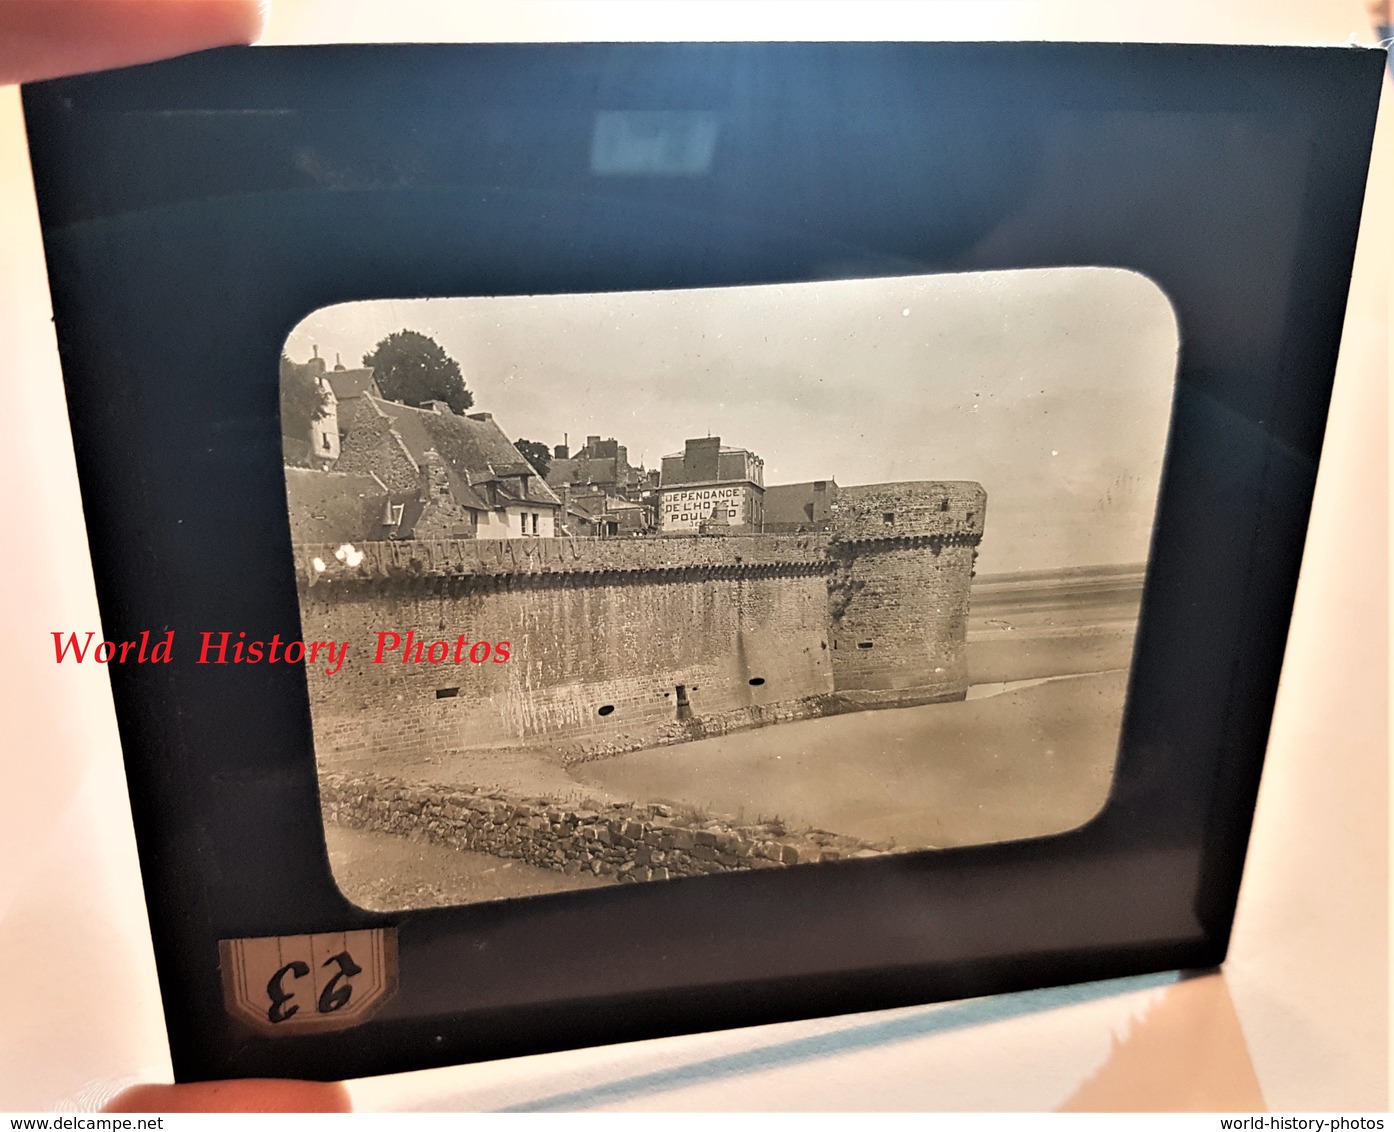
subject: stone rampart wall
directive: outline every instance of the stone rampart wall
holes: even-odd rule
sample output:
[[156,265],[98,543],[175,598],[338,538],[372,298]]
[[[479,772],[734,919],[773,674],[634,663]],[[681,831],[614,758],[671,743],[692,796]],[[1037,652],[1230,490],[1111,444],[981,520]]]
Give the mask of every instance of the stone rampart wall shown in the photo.
[[[826,635],[826,583],[821,571],[777,576],[725,576],[700,572],[675,576],[564,577],[545,587],[471,588],[436,592],[415,586],[319,586],[302,593],[302,629],[308,639],[349,640],[348,660],[336,674],[307,669],[319,754],[409,755],[505,745],[544,745],[563,762],[711,734],[793,714],[805,701],[834,691]],[[418,639],[490,643],[491,657],[480,663],[437,663],[403,663],[401,648],[375,664],[378,633],[390,632],[405,640],[408,630]],[[501,642],[507,642],[508,660],[494,660]]]
[[[969,586],[985,511],[985,494],[976,483],[908,483],[843,489],[830,533],[663,539],[541,539],[376,543],[354,548],[300,547],[302,631],[306,640],[349,641],[348,661],[333,675],[307,667],[318,754],[329,767],[361,755],[387,760],[499,746],[525,746],[545,751],[563,763],[767,724],[865,707],[963,698],[967,688],[964,655]],[[379,632],[397,634],[399,651],[408,635],[428,643],[489,642],[491,655],[481,663],[405,663],[389,650],[384,663],[374,663]]]

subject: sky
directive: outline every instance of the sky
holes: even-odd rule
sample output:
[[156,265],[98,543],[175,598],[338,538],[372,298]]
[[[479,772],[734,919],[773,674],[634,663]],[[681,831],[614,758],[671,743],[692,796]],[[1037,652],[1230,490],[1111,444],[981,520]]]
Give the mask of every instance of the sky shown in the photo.
[[352,368],[387,334],[406,328],[432,335],[460,364],[476,410],[490,411],[509,436],[580,448],[589,434],[626,444],[631,463],[654,467],[691,437],[712,435],[764,458],[766,485],[832,478],[842,485],[935,479],[976,480],[989,494],[979,573],[1146,561],[1174,388],[1179,331],[1165,293],[1143,275],[1114,268],[1069,268],[652,292],[445,299],[385,299],[326,307],[305,318],[286,340],[290,357],[301,362],[313,351]]

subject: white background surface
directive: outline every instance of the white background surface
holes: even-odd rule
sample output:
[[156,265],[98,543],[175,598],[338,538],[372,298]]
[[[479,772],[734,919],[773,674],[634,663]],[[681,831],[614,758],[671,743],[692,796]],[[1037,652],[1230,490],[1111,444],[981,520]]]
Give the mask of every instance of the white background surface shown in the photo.
[[[16,90],[0,88],[0,326],[3,330],[4,443],[0,445],[0,529],[5,532],[0,634],[0,1110],[92,1105],[124,1080],[168,1080],[169,1066],[108,686],[102,669],[53,664],[50,632],[98,627]],[[1245,1048],[1269,1107],[1281,1110],[1384,1110],[1388,1100],[1387,446],[1389,286],[1394,165],[1388,112],[1383,115],[1312,528],[1226,980]],[[1053,1109],[1109,1061],[1143,1015],[1171,992],[1166,977],[589,1050],[355,1083],[360,1106],[696,1109]],[[1297,43],[1372,42],[1361,0],[1280,0],[1273,2],[1078,3],[1019,0],[925,3],[382,3],[279,0],[266,41],[721,38],[1108,39]],[[1180,1099],[1188,1070],[1156,1055],[1148,1070]]]

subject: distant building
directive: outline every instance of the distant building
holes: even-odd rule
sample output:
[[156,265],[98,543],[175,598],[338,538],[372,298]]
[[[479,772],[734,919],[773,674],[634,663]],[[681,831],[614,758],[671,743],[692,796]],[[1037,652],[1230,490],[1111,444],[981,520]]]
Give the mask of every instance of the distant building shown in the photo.
[[764,517],[763,460],[748,450],[722,446],[719,436],[686,440],[684,452],[663,456],[658,491],[659,528],[661,532],[695,534],[728,530],[745,533],[761,531]]
[[579,486],[574,488],[569,484],[562,484],[561,494],[567,527],[566,533],[574,536],[612,537],[649,534],[653,529],[651,508],[641,503],[609,495],[599,486]]
[[764,495],[764,515],[763,532],[768,533],[799,533],[824,531],[830,529],[832,518],[832,504],[836,501],[839,489],[834,479],[829,479],[766,487]]
[[548,485],[586,515],[578,524],[583,529],[571,532],[602,535],[647,533],[656,527],[656,496],[650,483],[652,476],[643,469],[629,464],[626,447],[613,438],[604,439],[592,434],[585,445],[573,455],[566,444],[556,446],[547,477]]
[[554,490],[565,484],[576,486],[599,486],[612,496],[625,497],[641,484],[644,473],[642,468],[632,467],[628,461],[627,448],[613,438],[602,440],[598,435],[588,436],[586,445],[572,454],[566,444],[556,446],[547,479]]

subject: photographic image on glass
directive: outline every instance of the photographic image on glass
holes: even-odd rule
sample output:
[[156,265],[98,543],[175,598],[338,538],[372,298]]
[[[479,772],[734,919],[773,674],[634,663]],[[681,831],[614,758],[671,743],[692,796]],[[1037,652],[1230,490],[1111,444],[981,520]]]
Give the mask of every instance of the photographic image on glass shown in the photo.
[[359,301],[313,312],[289,336],[281,356],[281,413],[286,481],[325,834],[337,885],[353,902],[376,911],[450,905],[620,884],[661,882],[1037,837],[1077,829],[1104,806],[1112,780],[1174,391],[1178,333],[1172,306],[1156,284],[1131,271],[1086,267],[649,292]]

